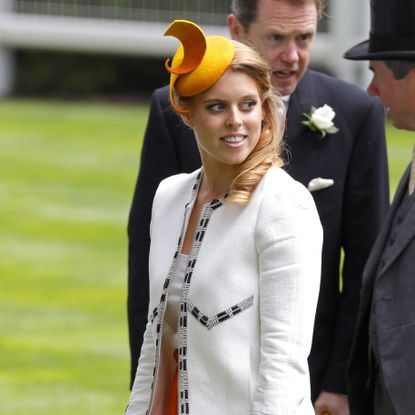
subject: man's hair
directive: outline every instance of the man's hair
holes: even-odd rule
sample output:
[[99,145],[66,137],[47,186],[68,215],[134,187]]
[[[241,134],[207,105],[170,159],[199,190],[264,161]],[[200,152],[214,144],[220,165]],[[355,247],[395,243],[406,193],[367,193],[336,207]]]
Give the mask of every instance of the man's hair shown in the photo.
[[387,67],[392,71],[393,75],[396,80],[400,80],[404,78],[411,70],[415,69],[415,60],[385,60],[384,62]]
[[[252,23],[256,20],[257,14],[258,2],[262,0],[232,0],[231,5],[231,13],[235,15],[246,30],[247,30]],[[326,0],[278,0],[294,5],[303,5],[311,2],[315,4],[318,14],[319,18],[323,16]]]

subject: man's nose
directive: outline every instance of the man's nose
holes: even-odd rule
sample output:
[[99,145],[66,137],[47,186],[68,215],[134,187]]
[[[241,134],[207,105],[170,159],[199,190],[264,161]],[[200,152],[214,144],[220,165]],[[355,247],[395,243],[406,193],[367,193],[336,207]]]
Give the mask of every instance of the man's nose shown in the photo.
[[379,96],[379,91],[377,86],[373,78],[372,80],[368,86],[367,89],[367,91],[370,96]]
[[280,55],[280,57],[283,62],[290,63],[294,63],[298,61],[299,59],[299,55],[297,46],[295,42],[296,41],[290,41],[285,45],[284,45],[283,49]]

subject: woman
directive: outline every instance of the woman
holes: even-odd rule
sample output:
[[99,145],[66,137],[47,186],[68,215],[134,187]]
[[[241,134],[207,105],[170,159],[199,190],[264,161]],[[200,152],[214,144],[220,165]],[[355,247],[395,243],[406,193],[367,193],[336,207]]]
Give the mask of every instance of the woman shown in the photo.
[[314,317],[319,288],[322,230],[312,198],[306,189],[283,172],[279,151],[284,126],[283,105],[272,93],[268,66],[257,53],[247,46],[219,36],[205,37],[202,31],[192,22],[175,21],[165,33],[179,38],[182,42],[169,68],[172,105],[182,116],[185,123],[194,130],[204,167],[194,173],[172,176],[161,183],[154,198],[151,227],[149,316],[137,373],[126,414],[194,415],[297,414],[314,414],[310,399],[307,358],[311,345]]

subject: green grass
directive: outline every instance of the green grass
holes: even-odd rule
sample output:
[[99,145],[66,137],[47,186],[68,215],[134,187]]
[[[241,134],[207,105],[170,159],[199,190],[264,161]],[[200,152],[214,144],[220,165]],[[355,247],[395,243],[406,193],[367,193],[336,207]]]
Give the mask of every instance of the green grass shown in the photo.
[[127,247],[126,228],[128,212],[136,177],[142,134],[147,116],[147,108],[138,106],[119,106],[8,100],[0,102],[0,331],[0,414],[55,414],[64,415],[111,414],[122,413],[128,398],[129,361],[126,316]]
[[[147,108],[140,106],[120,106],[99,104],[46,102],[25,100],[0,100],[0,386],[0,413],[10,415],[57,415],[121,414],[128,399],[129,358],[126,316],[127,247],[126,224],[139,161],[139,150],[147,116]],[[392,129],[388,124],[388,142],[392,192],[410,159],[415,134]]]

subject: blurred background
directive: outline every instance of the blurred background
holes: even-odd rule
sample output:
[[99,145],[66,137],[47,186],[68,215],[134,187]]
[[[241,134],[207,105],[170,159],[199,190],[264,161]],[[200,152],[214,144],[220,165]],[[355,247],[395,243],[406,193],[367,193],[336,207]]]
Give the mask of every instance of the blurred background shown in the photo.
[[[115,98],[135,98],[148,95],[153,89],[166,81],[166,75],[162,64],[166,56],[173,51],[178,42],[174,39],[162,37],[168,23],[177,18],[195,20],[209,33],[228,35],[225,23],[231,0],[17,0],[0,0],[0,95],[29,96],[89,97],[111,96]],[[369,2],[329,0],[326,17],[321,22],[312,60],[312,66],[361,86],[367,85],[368,75],[365,63],[344,61],[341,56],[347,47],[368,35]]]
[[[129,363],[126,310],[127,268],[127,246],[126,225],[139,164],[140,151],[147,118],[149,97],[153,89],[168,82],[164,67],[165,57],[171,55],[177,44],[175,39],[163,38],[162,33],[172,19],[190,19],[200,24],[208,34],[227,34],[225,19],[229,9],[229,0],[0,0],[0,392],[0,414],[62,415],[121,414],[128,399]],[[327,17],[320,24],[311,66],[365,88],[370,76],[366,62],[345,61],[341,57],[346,48],[367,37],[369,20],[368,2],[357,0],[329,0]],[[387,132],[392,195],[409,158],[413,139],[408,133],[395,130],[387,123]]]

